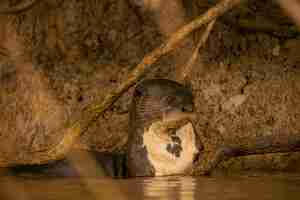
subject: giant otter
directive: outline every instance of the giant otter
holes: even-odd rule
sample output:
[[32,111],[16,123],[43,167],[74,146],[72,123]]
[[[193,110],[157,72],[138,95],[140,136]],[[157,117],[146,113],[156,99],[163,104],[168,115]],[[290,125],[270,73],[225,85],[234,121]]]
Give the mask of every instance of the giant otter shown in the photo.
[[127,154],[128,176],[160,176],[182,174],[186,173],[192,166],[199,153],[201,145],[198,141],[193,127],[190,121],[193,117],[193,96],[191,90],[174,81],[163,79],[152,79],[141,82],[136,88],[133,97],[130,112],[130,129]]

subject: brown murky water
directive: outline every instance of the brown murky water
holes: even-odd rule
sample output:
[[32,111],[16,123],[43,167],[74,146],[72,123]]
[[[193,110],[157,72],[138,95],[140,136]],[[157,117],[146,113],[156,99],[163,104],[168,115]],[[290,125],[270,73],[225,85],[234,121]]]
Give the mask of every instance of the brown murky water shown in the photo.
[[96,178],[48,178],[18,177],[6,176],[0,178],[0,199],[27,200],[56,200],[61,199],[74,200],[123,199],[128,199],[132,200],[145,199],[182,199],[186,200],[203,199],[207,200],[214,199],[222,200],[245,199],[275,200],[288,199],[300,199],[300,175],[285,175],[283,176],[260,176],[208,177],[174,177],[152,178],[122,179]]

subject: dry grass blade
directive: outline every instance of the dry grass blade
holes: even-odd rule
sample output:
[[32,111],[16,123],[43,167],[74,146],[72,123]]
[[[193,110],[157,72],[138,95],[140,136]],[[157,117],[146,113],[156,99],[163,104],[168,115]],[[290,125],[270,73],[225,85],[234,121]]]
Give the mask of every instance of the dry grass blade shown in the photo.
[[199,40],[199,41],[196,46],[191,57],[187,63],[182,69],[177,78],[178,81],[184,82],[186,79],[188,75],[191,71],[199,55],[199,51],[205,44],[212,29],[214,25],[216,20],[214,20],[210,22]]

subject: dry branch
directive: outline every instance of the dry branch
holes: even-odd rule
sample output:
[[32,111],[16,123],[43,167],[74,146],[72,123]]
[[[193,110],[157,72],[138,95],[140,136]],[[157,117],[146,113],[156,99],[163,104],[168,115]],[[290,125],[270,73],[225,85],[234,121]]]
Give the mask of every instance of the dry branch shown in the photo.
[[63,131],[63,138],[58,144],[52,145],[54,147],[36,152],[29,152],[25,157],[23,154],[22,158],[17,158],[9,163],[0,160],[0,166],[7,166],[21,164],[39,164],[46,163],[64,158],[71,148],[76,139],[96,120],[105,111],[124,93],[132,86],[142,79],[145,74],[152,68],[149,67],[159,59],[159,58],[175,49],[189,34],[215,19],[242,2],[244,0],[223,0],[214,7],[210,9],[204,14],[183,27],[176,32],[172,34],[168,40],[160,46],[144,57],[140,64],[138,64],[125,81],[114,90],[106,96],[102,102],[90,105],[83,112],[79,120],[75,120],[71,126],[66,126],[67,128],[59,131]]
[[90,106],[89,110],[93,111],[97,115],[103,112],[109,108],[118,98],[132,86],[137,82],[150,70],[150,66],[156,62],[159,58],[175,49],[183,40],[185,38],[191,33],[197,29],[215,19],[219,16],[223,15],[227,11],[242,2],[244,0],[224,0],[218,4],[214,7],[210,9],[204,14],[181,28],[170,36],[168,40],[160,46],[144,57],[140,64],[139,63],[136,67],[122,84],[109,94],[106,97],[102,103],[94,105],[95,106]]
[[262,136],[251,139],[245,138],[245,140],[241,141],[237,144],[229,144],[222,146],[216,147],[215,150],[208,153],[206,153],[204,160],[201,160],[201,164],[197,170],[199,170],[196,173],[204,175],[209,175],[221,162],[229,159],[235,157],[264,154],[273,153],[277,153],[300,152],[300,134],[294,133],[281,133],[275,134],[266,136]]
[[28,10],[35,6],[37,3],[41,1],[42,0],[28,0],[30,1],[26,1],[26,2],[21,4],[14,7],[8,8],[1,8],[0,10],[0,14],[17,14]]
[[181,69],[179,75],[178,73],[177,80],[180,82],[184,82],[186,79],[188,75],[191,71],[199,55],[199,51],[201,47],[202,48],[206,42],[216,20],[212,20],[207,26],[207,27],[199,40],[199,41],[196,46],[193,52],[191,57],[188,61],[186,65]]

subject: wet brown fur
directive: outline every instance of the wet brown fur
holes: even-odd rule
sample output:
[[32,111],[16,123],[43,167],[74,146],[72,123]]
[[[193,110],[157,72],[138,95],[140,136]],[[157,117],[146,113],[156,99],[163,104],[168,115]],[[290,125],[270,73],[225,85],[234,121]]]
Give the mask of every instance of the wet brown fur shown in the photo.
[[148,129],[151,124],[156,121],[162,120],[163,114],[166,108],[175,109],[180,109],[187,105],[189,106],[193,104],[192,99],[193,101],[192,93],[189,89],[178,83],[170,80],[162,79],[150,79],[152,80],[147,80],[139,84],[136,88],[133,98],[130,113],[130,129],[128,149],[127,157],[129,176],[155,176],[155,171],[147,157],[147,151],[143,144],[143,135],[145,130]]

